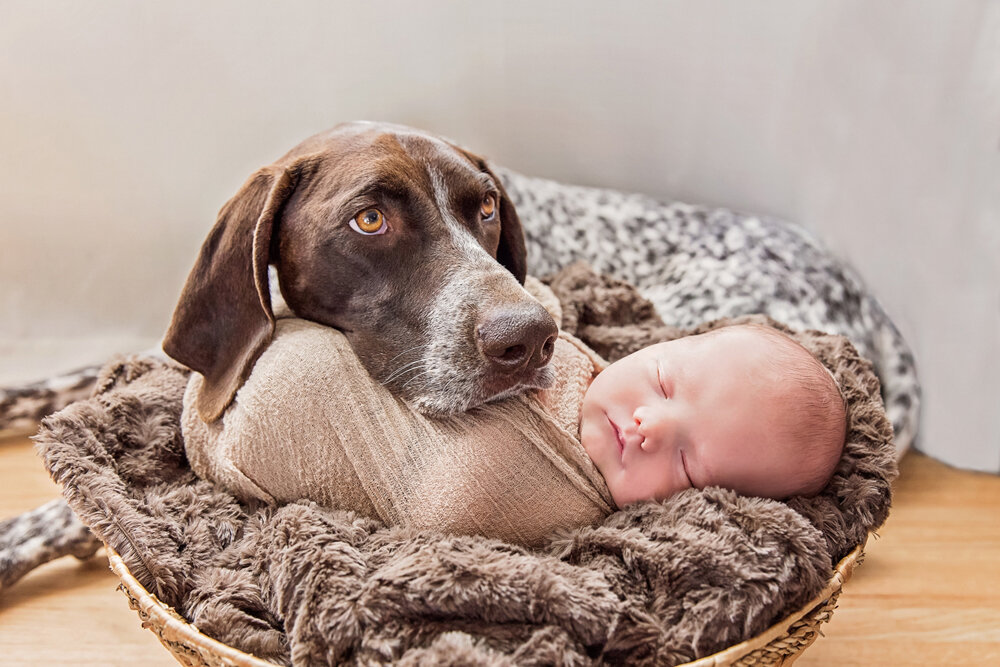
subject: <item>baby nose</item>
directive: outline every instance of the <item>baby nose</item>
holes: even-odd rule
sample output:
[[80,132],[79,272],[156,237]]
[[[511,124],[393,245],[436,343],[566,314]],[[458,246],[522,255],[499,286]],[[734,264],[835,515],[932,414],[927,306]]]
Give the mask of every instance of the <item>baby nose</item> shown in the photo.
[[644,406],[640,406],[632,413],[636,431],[640,438],[640,446],[644,451],[651,452],[655,451],[669,439],[669,425],[664,417],[650,410]]

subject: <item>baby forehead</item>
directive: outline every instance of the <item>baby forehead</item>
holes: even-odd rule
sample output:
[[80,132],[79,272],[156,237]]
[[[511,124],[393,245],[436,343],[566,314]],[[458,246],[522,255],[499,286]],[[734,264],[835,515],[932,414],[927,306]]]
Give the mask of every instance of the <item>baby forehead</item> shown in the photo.
[[686,363],[694,370],[701,368],[707,372],[714,373],[728,369],[768,370],[770,375],[780,376],[785,372],[795,372],[800,374],[807,368],[816,373],[824,373],[825,368],[815,356],[796,341],[778,330],[756,325],[729,325],[700,334],[688,336],[652,345],[643,351],[650,357],[666,363]]
[[684,336],[674,339],[653,344],[642,351],[662,353],[688,352],[700,349],[714,349],[744,346],[762,349],[787,345],[798,346],[793,340],[776,330],[768,331],[763,327],[752,326],[740,324],[720,327],[701,333]]
[[780,349],[809,357],[814,356],[792,338],[775,328],[753,324],[736,324],[719,327],[703,333],[678,339],[680,341],[686,340],[691,343],[706,345],[733,347],[740,345],[764,350],[776,350]]

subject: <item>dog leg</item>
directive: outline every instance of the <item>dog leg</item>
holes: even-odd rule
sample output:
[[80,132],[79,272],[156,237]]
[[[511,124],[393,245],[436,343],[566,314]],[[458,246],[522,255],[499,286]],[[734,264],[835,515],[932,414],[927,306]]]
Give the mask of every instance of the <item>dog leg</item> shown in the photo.
[[35,433],[41,420],[48,415],[58,411],[75,401],[90,398],[100,367],[96,365],[17,387],[0,388],[0,437],[26,436]]
[[63,556],[72,555],[79,559],[84,560],[93,556],[102,544],[76,516],[64,499],[57,499],[19,516],[0,522],[0,593],[39,565]]

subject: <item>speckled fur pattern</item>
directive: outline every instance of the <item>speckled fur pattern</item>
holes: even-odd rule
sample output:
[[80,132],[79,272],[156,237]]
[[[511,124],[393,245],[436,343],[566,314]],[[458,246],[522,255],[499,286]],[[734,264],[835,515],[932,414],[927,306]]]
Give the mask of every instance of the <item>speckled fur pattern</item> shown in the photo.
[[871,360],[881,381],[886,410],[894,428],[898,456],[912,446],[917,430],[921,395],[913,355],[884,309],[851,269],[828,252],[802,228],[778,220],[716,208],[661,201],[648,196],[604,189],[567,185],[494,167],[518,212],[525,231],[530,275],[547,275],[582,259],[595,269],[631,283],[652,303],[666,324],[687,329],[713,319],[760,313],[798,329],[815,329],[848,337],[864,357]]
[[0,388],[0,438],[28,435],[35,432],[41,419],[45,416],[58,411],[71,403],[90,397],[100,366],[94,365],[18,387]]
[[47,562],[66,555],[73,555],[83,560],[92,556],[103,545],[77,517],[63,499],[57,499],[26,513],[0,522],[0,591],[8,587],[29,571]]

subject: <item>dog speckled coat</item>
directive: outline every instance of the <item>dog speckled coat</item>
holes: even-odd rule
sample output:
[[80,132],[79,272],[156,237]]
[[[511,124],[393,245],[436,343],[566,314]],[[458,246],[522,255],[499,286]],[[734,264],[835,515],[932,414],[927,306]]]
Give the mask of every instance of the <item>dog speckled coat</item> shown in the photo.
[[[62,484],[69,504],[99,537],[120,553],[140,583],[208,634],[239,649],[284,664],[438,664],[677,664],[748,638],[805,601],[823,586],[834,564],[886,519],[895,467],[891,431],[880,402],[878,378],[846,340],[805,332],[798,337],[835,375],[849,406],[848,444],[832,481],[819,496],[782,502],[743,497],[721,489],[689,490],[663,502],[642,502],[611,515],[600,525],[561,532],[535,550],[495,540],[387,527],[373,520],[303,502],[275,506],[239,501],[195,476],[187,465],[178,424],[187,373],[178,366],[138,357],[105,368],[95,397],[46,420],[38,445],[52,476]],[[663,325],[650,306],[626,285],[573,266],[550,282],[563,305],[563,326],[607,358],[654,341]]]
[[650,300],[666,323],[686,329],[711,320],[761,313],[796,329],[813,329],[846,336],[866,359],[870,359],[881,382],[886,411],[893,425],[898,457],[912,445],[917,433],[921,395],[913,354],[884,309],[851,268],[828,252],[802,228],[776,219],[717,208],[662,201],[649,196],[606,189],[568,185],[494,167],[523,222],[531,275],[549,275],[576,261],[585,261],[597,271],[631,283]]

